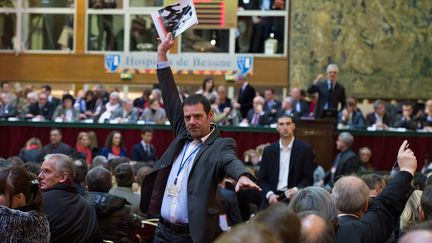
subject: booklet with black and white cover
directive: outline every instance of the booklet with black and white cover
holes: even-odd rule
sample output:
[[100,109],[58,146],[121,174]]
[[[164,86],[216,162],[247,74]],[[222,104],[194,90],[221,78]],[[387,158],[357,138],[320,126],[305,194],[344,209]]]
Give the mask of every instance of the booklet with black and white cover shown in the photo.
[[161,40],[165,40],[167,33],[172,32],[173,38],[179,35],[192,26],[198,24],[198,20],[193,0],[180,0],[175,4],[169,5],[150,14],[154,23],[159,36]]

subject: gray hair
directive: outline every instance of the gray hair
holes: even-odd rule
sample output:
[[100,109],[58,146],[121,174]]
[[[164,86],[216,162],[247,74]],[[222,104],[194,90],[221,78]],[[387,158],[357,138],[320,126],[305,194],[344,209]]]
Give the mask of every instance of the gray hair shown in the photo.
[[314,211],[319,212],[320,216],[329,221],[333,220],[337,217],[335,201],[331,194],[322,188],[316,186],[312,186],[303,189],[296,193],[295,197],[292,200],[290,204],[291,209],[295,212],[298,213],[305,211]]
[[385,102],[381,100],[377,100],[373,103],[373,107],[375,111],[377,109],[379,105],[384,105],[385,103]]
[[93,165],[95,163],[99,163],[97,164],[101,163],[104,164],[102,163],[107,163],[108,159],[107,161],[107,158],[101,155],[97,155],[99,156],[94,157],[92,161]]
[[120,96],[119,92],[115,92],[117,91],[113,92],[110,94],[110,98],[116,98],[120,100]]
[[369,200],[369,189],[365,182],[359,178],[355,176],[344,176],[336,182],[332,192],[332,195],[336,203],[336,207],[340,212],[345,213],[356,213],[364,210]]
[[370,152],[368,153],[372,154],[372,152],[370,148],[366,147],[361,147],[358,152],[359,152],[359,155],[364,152]]
[[352,146],[354,139],[352,135],[348,132],[343,132],[341,133],[340,133],[338,137],[339,137],[339,139],[343,141],[346,145],[346,146],[350,148]]
[[106,169],[102,167],[95,167],[88,172],[86,177],[86,181],[88,188],[89,191],[98,192],[104,192],[106,193],[111,189],[112,185],[112,176],[110,172]]
[[293,98],[290,96],[288,96],[284,98],[283,101],[285,103],[292,103],[293,102]]
[[239,72],[237,72],[234,76],[234,80],[244,80],[245,81],[246,80],[246,76]]
[[338,66],[335,64],[329,64],[327,67],[326,73],[327,71],[327,73],[330,72],[333,68],[338,74],[339,71]]
[[75,177],[75,164],[73,160],[69,156],[62,154],[56,153],[58,154],[49,154],[44,157],[44,160],[48,161],[52,161],[56,163],[55,164],[56,173],[64,172],[67,174],[68,178],[69,181],[73,181]]

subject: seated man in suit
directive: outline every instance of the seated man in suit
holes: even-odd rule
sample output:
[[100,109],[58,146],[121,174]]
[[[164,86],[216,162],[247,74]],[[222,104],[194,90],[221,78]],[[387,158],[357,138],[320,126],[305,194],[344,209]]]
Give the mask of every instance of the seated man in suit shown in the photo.
[[274,90],[269,88],[264,91],[264,96],[265,102],[263,108],[264,110],[268,115],[270,123],[274,123],[278,112],[281,108],[281,103],[280,101],[275,99],[274,96]]
[[412,104],[410,103],[406,103],[402,105],[402,114],[398,115],[397,116],[394,123],[394,127],[399,128],[404,128],[408,130],[416,130],[417,128],[417,120],[415,116],[413,114],[414,109]]
[[1,93],[0,96],[0,119],[6,119],[10,117],[14,117],[17,115],[17,111],[16,106],[11,103],[9,99],[9,95],[6,93]]
[[300,117],[308,117],[309,115],[309,105],[307,101],[302,97],[302,90],[299,88],[295,87],[291,89],[290,94],[293,100],[293,104],[294,110],[298,113]]
[[134,107],[133,106],[133,102],[128,99],[124,101],[122,105],[122,109],[118,109],[114,110],[111,115],[110,120],[114,120],[118,122],[119,123],[123,123],[134,124],[138,121],[139,112],[138,108]]
[[372,205],[368,206],[369,200],[369,190],[366,184],[361,179],[354,176],[346,176],[337,181],[333,189],[332,194],[335,200],[337,209],[339,213],[338,218],[338,226],[336,232],[336,238],[334,242],[385,242],[390,236],[393,231],[393,226],[398,220],[403,210],[408,199],[414,190],[410,184],[417,167],[417,161],[415,155],[407,146],[407,141],[404,141],[399,150],[397,158],[398,164],[400,171],[373,201]]
[[136,144],[132,147],[131,158],[132,161],[146,162],[146,163],[150,161],[156,162],[158,160],[157,156],[156,149],[151,143],[153,138],[153,129],[148,127],[144,127],[141,132],[141,137],[142,139],[140,143]]
[[264,111],[263,107],[264,105],[264,98],[260,96],[256,96],[253,100],[253,108],[249,110],[247,114],[247,118],[242,121],[242,123],[247,124],[249,124],[249,126],[261,126],[268,125],[269,123],[268,113]]
[[360,164],[359,158],[357,156],[352,150],[351,147],[353,143],[354,138],[350,133],[346,132],[342,132],[338,137],[336,144],[337,149],[341,152],[337,154],[332,167],[330,173],[326,175],[325,181],[330,183],[332,185],[341,177],[345,175],[349,175],[357,172]]
[[62,134],[60,130],[56,128],[52,128],[50,132],[50,143],[46,145],[42,148],[42,154],[41,158],[43,159],[45,155],[50,154],[60,154],[71,155],[72,151],[72,148],[67,144],[62,142]]
[[392,119],[391,118],[387,113],[385,109],[385,105],[384,101],[378,100],[376,100],[373,105],[374,111],[375,112],[369,113],[366,117],[366,126],[368,127],[373,126],[377,129],[384,129],[384,130],[393,125]]
[[44,93],[39,93],[38,96],[38,102],[34,103],[29,106],[29,110],[27,114],[24,116],[27,118],[32,118],[30,119],[36,118],[40,120],[51,120],[55,109],[56,108],[53,103],[49,102],[48,99],[47,95]]
[[[296,119],[299,117],[299,113],[295,110],[294,105],[294,101],[291,96],[290,98],[289,96],[285,98],[284,97],[281,108],[278,112],[276,118],[276,119],[284,115],[286,116],[290,116]],[[277,121],[278,120],[273,121],[276,123]]]
[[281,138],[276,142],[269,146],[265,147],[260,164],[260,170],[258,176],[258,180],[259,184],[262,188],[263,195],[265,199],[262,207],[278,202],[282,198],[289,198],[301,188],[313,185],[313,168],[314,154],[311,146],[299,140],[294,138],[295,123],[293,118],[288,116],[282,116],[278,119],[276,128]]

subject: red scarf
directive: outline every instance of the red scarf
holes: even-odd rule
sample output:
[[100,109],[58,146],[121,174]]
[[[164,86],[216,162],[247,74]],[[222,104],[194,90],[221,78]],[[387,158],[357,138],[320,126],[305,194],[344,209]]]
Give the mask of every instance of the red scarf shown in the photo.
[[86,156],[86,161],[89,166],[93,165],[92,164],[92,155],[91,151],[89,147],[84,148],[82,145],[78,144],[77,145],[77,151],[81,153],[84,153]]
[[112,146],[111,150],[113,155],[120,157],[121,149],[121,147],[119,146]]

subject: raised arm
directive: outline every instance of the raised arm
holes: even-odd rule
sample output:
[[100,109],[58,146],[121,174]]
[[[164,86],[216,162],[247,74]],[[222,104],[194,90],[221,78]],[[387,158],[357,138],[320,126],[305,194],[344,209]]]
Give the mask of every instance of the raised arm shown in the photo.
[[172,39],[172,34],[168,32],[166,39],[161,42],[158,46],[157,51],[157,60],[158,66],[157,73],[160,86],[162,93],[162,98],[164,102],[164,107],[166,111],[167,116],[174,130],[176,135],[185,129],[185,126],[183,116],[183,112],[181,102],[175,81],[170,66],[169,68],[167,53],[173,46],[174,42]]

